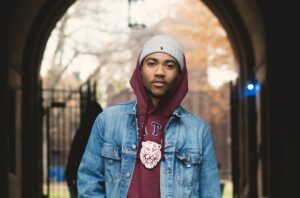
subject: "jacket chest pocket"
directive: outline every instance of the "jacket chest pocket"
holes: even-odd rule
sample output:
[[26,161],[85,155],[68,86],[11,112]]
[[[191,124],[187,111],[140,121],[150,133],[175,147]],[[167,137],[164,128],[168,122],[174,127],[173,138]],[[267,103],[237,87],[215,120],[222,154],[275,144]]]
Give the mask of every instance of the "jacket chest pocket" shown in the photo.
[[199,178],[199,172],[202,156],[199,151],[195,151],[183,150],[185,151],[180,151],[176,153],[176,163],[175,178],[178,183],[183,186],[190,187],[194,185],[195,183],[197,178]]
[[103,157],[105,166],[105,179],[107,182],[111,182],[117,180],[119,180],[121,177],[121,162],[122,160],[121,147],[114,146],[109,144],[104,144],[102,148],[101,156]]

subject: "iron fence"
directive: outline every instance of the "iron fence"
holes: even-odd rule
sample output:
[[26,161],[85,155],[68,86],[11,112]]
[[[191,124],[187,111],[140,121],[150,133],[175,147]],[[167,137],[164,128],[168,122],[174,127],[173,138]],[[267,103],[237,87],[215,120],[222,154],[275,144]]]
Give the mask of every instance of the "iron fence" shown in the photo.
[[50,197],[63,198],[70,197],[65,176],[65,169],[72,141],[79,126],[87,105],[89,101],[96,100],[96,82],[91,88],[90,80],[83,84],[76,90],[52,89],[42,89],[43,103],[43,107],[44,111],[43,116],[43,197]]

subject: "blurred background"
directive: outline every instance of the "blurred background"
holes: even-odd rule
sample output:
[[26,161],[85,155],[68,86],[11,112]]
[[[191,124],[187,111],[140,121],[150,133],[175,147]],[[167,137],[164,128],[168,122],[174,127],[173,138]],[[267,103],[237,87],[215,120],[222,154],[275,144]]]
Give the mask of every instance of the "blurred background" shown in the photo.
[[222,188],[223,197],[250,198],[298,197],[298,166],[297,162],[299,146],[297,135],[299,129],[297,116],[299,100],[297,96],[298,84],[297,49],[297,33],[295,29],[299,13],[291,2],[279,2],[264,0],[243,1],[239,0],[109,0],[21,0],[5,0],[0,3],[1,16],[0,57],[0,133],[0,196],[6,198],[70,197],[69,187],[76,183],[74,177],[90,131],[90,126],[98,113],[109,106],[121,102],[134,99],[134,95],[128,83],[142,45],[147,39],[158,33],[166,33],[175,36],[184,48],[187,60],[189,83],[189,92],[181,105],[208,122],[212,130]]
[[[91,86],[95,99],[103,108],[118,103],[133,100],[135,96],[129,84],[129,80],[136,64],[137,57],[144,42],[155,34],[162,33],[171,34],[177,38],[185,50],[189,77],[189,92],[182,105],[198,116],[206,120],[212,128],[221,178],[227,188],[231,188],[231,162],[230,153],[231,149],[229,100],[230,96],[229,82],[235,82],[238,74],[236,61],[226,32],[215,15],[199,0],[170,0],[166,1],[154,0],[131,0],[127,1],[115,0],[109,1],[85,0],[74,3],[57,23],[50,36],[46,46],[40,72],[42,79],[44,108],[51,110],[44,117],[44,176],[45,190],[51,197],[55,195],[60,196],[67,194],[63,189],[67,190],[64,175],[71,143],[80,122],[80,95],[84,87]],[[232,197],[232,191],[226,191],[224,197]],[[53,106],[53,102],[60,102],[64,107]]]

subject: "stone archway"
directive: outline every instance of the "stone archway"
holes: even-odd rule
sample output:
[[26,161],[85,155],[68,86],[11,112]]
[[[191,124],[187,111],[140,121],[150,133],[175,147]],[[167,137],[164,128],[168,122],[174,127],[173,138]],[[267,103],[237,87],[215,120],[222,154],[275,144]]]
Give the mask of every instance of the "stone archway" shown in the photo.
[[42,160],[42,135],[40,132],[41,126],[41,122],[40,118],[43,110],[40,105],[41,103],[40,81],[39,77],[40,65],[43,56],[43,52],[49,36],[52,30],[57,22],[72,3],[74,3],[74,0],[69,0],[65,1],[47,1],[38,14],[33,23],[26,45],[23,62],[23,74],[22,78],[23,90],[22,126],[23,130],[22,143],[22,197],[40,197],[42,194],[42,180],[41,182],[42,174],[41,166]]
[[[234,190],[234,194],[243,197],[254,197],[263,196],[262,191],[266,192],[267,187],[261,184],[266,182],[267,178],[258,176],[258,163],[257,148],[260,143],[258,139],[263,136],[261,126],[258,125],[259,114],[263,114],[257,105],[262,106],[256,103],[256,99],[264,97],[265,90],[255,97],[245,97],[241,98],[241,92],[249,80],[259,81],[263,85],[266,80],[265,74],[262,72],[265,68],[265,45],[263,25],[263,20],[259,12],[259,5],[255,3],[244,3],[228,1],[203,0],[220,20],[227,32],[236,56],[240,70],[237,85],[233,88],[237,94],[237,99],[233,101],[236,107],[236,119],[231,119],[232,127],[232,140],[231,144],[232,148],[232,167]],[[259,163],[264,164],[269,160],[263,157]],[[259,170],[262,172],[267,170]],[[258,185],[260,182],[260,188]],[[262,100],[257,100],[261,102]]]
[[[76,0],[70,0],[66,1],[49,1],[44,5],[35,19],[26,45],[23,62],[23,74],[22,78],[23,90],[23,114],[22,125],[23,129],[22,146],[22,171],[23,197],[38,197],[41,193],[41,169],[41,134],[39,134],[41,109],[40,103],[39,78],[40,63],[42,59],[44,49],[46,45],[49,35],[57,22],[68,8]],[[204,0],[204,2],[219,18],[227,32],[240,66],[240,84],[245,83],[249,77],[254,77],[255,75],[253,67],[257,66],[255,55],[253,49],[254,47],[246,25],[238,12],[239,10],[232,1],[228,1]],[[246,115],[248,110],[247,102],[240,104],[244,109]],[[243,118],[247,123],[247,115]],[[248,133],[247,129],[245,132]]]

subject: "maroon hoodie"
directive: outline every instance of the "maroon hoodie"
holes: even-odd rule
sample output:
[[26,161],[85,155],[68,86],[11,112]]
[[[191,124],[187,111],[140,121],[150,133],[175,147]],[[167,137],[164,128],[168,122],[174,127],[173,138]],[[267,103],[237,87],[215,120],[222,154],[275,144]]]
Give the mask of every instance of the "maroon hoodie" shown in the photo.
[[175,109],[180,105],[188,90],[188,79],[185,58],[184,59],[184,66],[178,81],[175,85],[160,102],[157,106],[154,107],[143,85],[140,67],[138,61],[135,70],[131,78],[130,83],[134,91],[137,98],[137,112],[139,143],[137,158],[128,192],[128,198],[160,198],[160,161],[155,167],[151,169],[146,168],[141,162],[140,157],[140,153],[142,142],[150,140],[159,144],[162,146],[161,151],[161,160],[164,160],[164,131],[167,124]]

